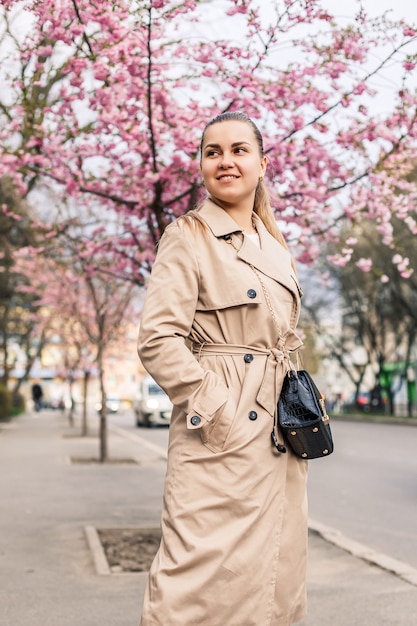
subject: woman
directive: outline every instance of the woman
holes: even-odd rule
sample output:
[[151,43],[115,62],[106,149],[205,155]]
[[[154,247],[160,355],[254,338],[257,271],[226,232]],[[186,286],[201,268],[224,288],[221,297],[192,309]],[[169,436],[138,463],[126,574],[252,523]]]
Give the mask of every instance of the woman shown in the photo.
[[[306,483],[307,464],[285,448],[275,418],[277,399],[288,365],[288,354],[302,345],[294,330],[299,316],[300,292],[290,255],[275,222],[263,180],[267,164],[260,133],[254,123],[243,113],[222,113],[206,125],[201,144],[201,174],[209,197],[197,208],[167,227],[160,243],[141,320],[138,352],[146,369],[170,397],[174,405],[171,423],[167,470],[161,526],[163,539],[151,569],[143,605],[141,626],[286,626],[300,620],[305,614],[305,586],[307,526]],[[277,440],[274,446],[270,435],[273,429]]]

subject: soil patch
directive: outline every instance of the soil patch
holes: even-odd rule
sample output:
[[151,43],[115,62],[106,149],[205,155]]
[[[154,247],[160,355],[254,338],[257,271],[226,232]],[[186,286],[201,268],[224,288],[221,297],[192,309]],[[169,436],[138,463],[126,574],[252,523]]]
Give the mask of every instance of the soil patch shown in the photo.
[[120,572],[141,572],[148,571],[159,546],[160,540],[160,529],[154,529],[133,528],[125,529],[116,529],[96,529],[111,571],[115,573]]

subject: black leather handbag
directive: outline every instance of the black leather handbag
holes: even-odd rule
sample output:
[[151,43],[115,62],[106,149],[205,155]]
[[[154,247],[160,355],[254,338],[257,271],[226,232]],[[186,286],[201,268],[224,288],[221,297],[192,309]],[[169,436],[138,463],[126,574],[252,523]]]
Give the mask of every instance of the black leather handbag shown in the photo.
[[290,370],[285,377],[277,407],[279,424],[287,443],[298,456],[304,459],[311,459],[323,457],[330,455],[334,449],[329,416],[327,415],[324,398],[318,389],[309,373],[304,369]]

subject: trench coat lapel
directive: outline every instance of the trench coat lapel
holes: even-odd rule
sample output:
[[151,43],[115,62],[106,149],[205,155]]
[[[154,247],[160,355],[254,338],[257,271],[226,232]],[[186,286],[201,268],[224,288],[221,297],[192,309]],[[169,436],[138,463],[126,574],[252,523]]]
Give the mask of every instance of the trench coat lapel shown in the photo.
[[[238,257],[245,262],[252,265],[258,270],[283,285],[293,293],[299,295],[300,289],[294,271],[291,265],[291,255],[268,231],[261,220],[255,215],[254,217],[261,243],[260,249],[244,235],[242,244],[238,252]],[[216,237],[220,238],[233,233],[243,233],[242,229],[230,216],[226,211],[212,201],[207,198],[199,213]]]

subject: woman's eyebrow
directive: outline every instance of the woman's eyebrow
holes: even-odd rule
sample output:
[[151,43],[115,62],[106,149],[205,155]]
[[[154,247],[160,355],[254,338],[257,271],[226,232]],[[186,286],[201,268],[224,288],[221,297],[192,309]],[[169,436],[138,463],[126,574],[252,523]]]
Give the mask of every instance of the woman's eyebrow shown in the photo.
[[[250,142],[246,141],[238,141],[231,144],[232,149],[233,148],[243,144],[250,145]],[[210,143],[204,146],[205,150],[207,148],[221,148],[220,144]]]

